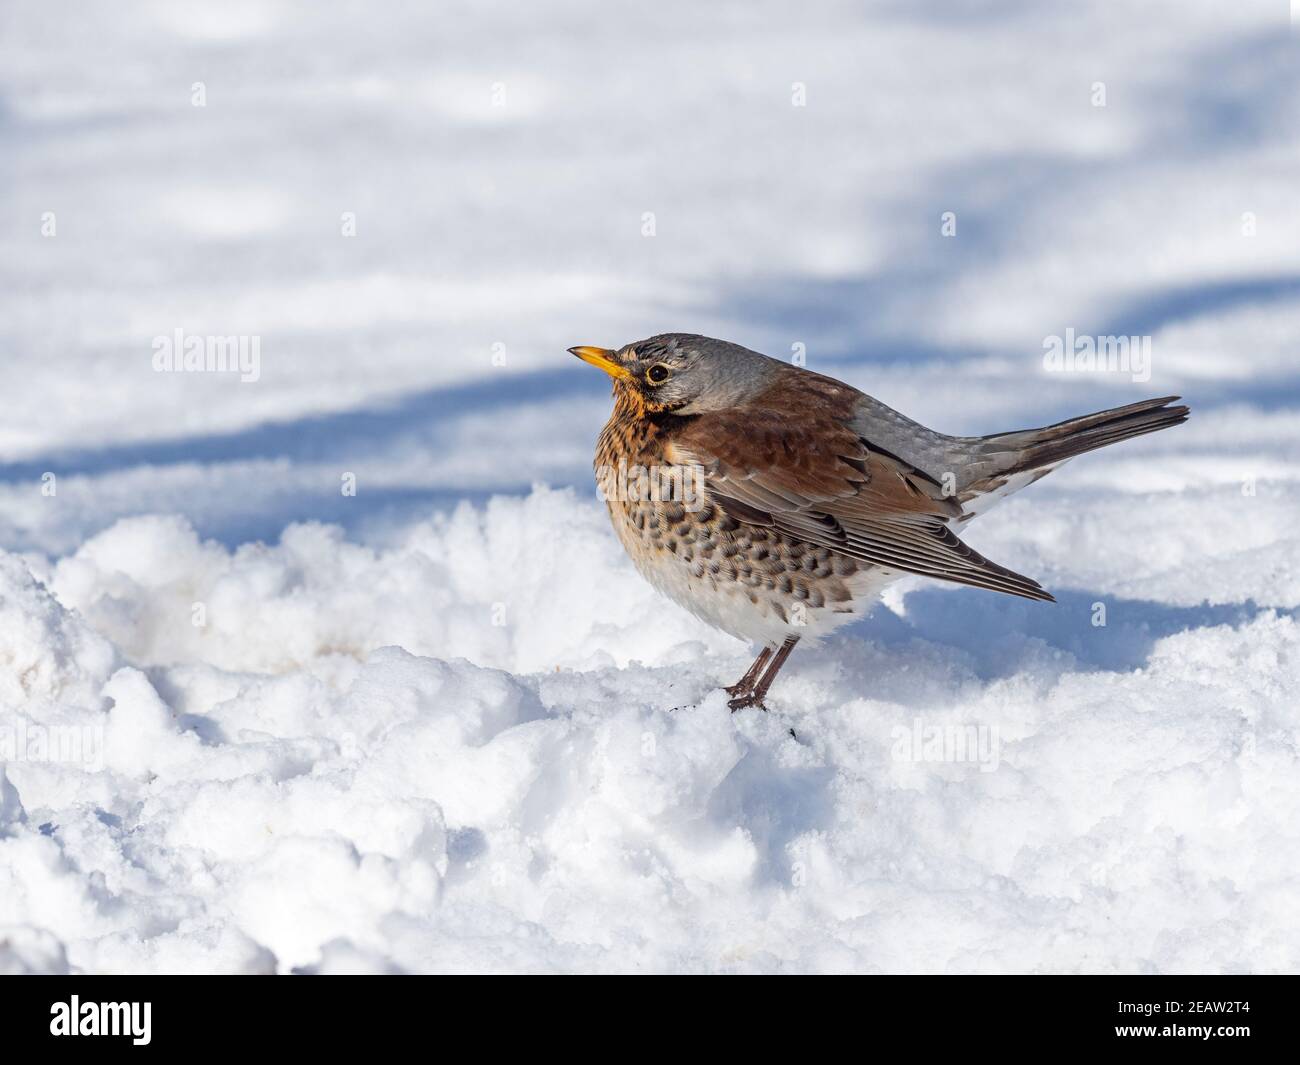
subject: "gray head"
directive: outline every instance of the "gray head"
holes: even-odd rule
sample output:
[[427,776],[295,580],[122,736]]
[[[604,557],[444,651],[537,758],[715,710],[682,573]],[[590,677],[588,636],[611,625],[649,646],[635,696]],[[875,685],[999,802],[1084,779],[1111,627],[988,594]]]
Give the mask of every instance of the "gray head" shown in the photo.
[[698,335],[673,333],[662,334],[615,349],[576,347],[568,349],[575,356],[605,371],[613,378],[616,398],[651,413],[668,412],[687,415],[736,407],[763,390],[782,365],[775,360],[735,344]]

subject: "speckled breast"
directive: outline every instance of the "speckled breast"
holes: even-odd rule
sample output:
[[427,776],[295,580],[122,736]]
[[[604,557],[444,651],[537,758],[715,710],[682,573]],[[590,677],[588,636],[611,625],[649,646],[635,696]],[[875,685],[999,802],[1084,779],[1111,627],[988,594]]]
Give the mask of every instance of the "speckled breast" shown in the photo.
[[[702,498],[646,498],[646,487],[669,463],[664,454],[671,438],[672,420],[624,418],[616,413],[602,433],[594,462],[614,529],[641,574],[657,589],[711,624],[741,638],[778,644],[789,632],[816,637],[848,621],[868,567],[835,551],[785,536],[775,530],[736,521],[705,493]],[[650,478],[620,478],[623,471],[650,470]],[[692,484],[688,473],[671,483]]]

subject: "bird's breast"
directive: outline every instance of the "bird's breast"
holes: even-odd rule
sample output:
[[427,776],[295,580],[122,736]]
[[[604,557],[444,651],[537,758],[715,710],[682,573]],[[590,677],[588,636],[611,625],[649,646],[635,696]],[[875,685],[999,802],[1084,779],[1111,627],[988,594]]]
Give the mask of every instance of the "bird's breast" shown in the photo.
[[811,637],[849,620],[864,576],[871,567],[829,549],[799,540],[766,526],[739,522],[708,496],[706,484],[691,482],[695,474],[669,463],[671,439],[660,427],[614,416],[601,435],[595,462],[598,484],[616,533],[640,573],[658,590],[713,625],[742,638],[777,643],[791,630]]

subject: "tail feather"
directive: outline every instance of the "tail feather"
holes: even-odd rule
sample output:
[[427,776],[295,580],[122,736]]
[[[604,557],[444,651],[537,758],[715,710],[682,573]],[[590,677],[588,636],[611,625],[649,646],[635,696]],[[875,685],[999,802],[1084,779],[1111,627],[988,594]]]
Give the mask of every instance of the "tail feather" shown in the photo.
[[1190,410],[1186,405],[1168,406],[1182,397],[1170,396],[1136,403],[1071,419],[1041,428],[993,435],[981,438],[982,449],[986,455],[999,454],[1007,456],[1011,465],[1002,466],[999,472],[1004,476],[1054,465],[1069,458],[1125,440],[1167,428],[1187,420]]

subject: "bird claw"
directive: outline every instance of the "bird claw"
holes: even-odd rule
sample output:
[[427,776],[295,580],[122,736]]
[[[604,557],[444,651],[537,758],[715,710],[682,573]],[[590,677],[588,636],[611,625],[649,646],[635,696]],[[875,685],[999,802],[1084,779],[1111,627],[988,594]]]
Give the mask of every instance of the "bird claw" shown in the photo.
[[748,693],[729,700],[728,705],[730,709],[733,713],[741,709],[755,707],[767,713],[767,708],[764,704],[762,698],[752,693]]

